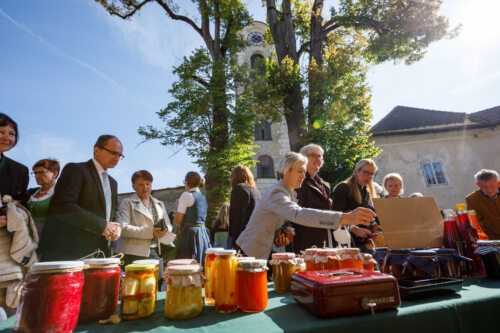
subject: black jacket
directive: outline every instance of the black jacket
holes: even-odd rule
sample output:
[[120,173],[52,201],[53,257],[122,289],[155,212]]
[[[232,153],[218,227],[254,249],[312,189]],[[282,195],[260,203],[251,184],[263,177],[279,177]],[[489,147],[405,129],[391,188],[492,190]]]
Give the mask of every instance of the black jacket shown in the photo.
[[232,241],[233,249],[236,245],[236,241],[241,233],[245,228],[255,207],[257,202],[260,198],[261,194],[257,189],[250,188],[245,184],[241,183],[236,185],[231,191],[230,206],[229,229],[229,235]]
[[27,196],[27,191],[29,180],[29,169],[25,166],[11,159],[4,155],[0,155],[0,159],[5,159],[2,164],[0,171],[0,195],[8,195],[12,196],[14,200],[17,200],[26,207],[28,197]]

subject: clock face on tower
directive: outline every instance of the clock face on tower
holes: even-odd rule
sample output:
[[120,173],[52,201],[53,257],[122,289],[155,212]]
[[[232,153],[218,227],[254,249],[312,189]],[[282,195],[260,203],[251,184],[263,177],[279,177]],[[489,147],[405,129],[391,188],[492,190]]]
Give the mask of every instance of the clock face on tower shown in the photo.
[[247,40],[250,45],[259,46],[263,44],[264,42],[264,35],[260,32],[253,31],[255,32],[250,32],[247,37]]

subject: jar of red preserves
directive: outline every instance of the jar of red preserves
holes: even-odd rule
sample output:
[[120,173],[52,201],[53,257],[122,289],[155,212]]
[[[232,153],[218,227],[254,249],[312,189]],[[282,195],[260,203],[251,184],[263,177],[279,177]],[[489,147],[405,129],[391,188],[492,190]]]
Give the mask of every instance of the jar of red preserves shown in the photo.
[[318,250],[319,249],[314,247],[312,248],[305,249],[304,254],[304,260],[306,265],[306,269],[307,271],[311,271],[316,270],[315,257]]
[[239,261],[236,275],[237,287],[237,301],[239,309],[245,312],[261,312],[267,307],[268,301],[267,276],[267,272],[266,260],[249,260],[245,261]]
[[51,262],[35,263],[30,269],[25,281],[21,296],[20,304],[17,310],[17,317],[15,325],[15,330],[23,332],[50,332],[54,333],[73,332],[77,324],[80,308],[84,278],[82,270],[84,265],[83,261],[59,261],[57,262]]
[[340,248],[337,250],[340,258],[339,265],[339,269],[363,269],[363,263],[359,248]]
[[82,295],[82,300],[80,309],[79,322],[85,322],[96,321],[106,319],[116,312],[118,304],[121,270],[119,267],[120,262],[120,258],[93,258],[84,260],[85,265],[84,274],[84,285]]
[[377,262],[374,260],[371,254],[366,254],[366,253],[362,255],[363,259],[363,269],[369,271],[374,272],[375,270],[375,266]]

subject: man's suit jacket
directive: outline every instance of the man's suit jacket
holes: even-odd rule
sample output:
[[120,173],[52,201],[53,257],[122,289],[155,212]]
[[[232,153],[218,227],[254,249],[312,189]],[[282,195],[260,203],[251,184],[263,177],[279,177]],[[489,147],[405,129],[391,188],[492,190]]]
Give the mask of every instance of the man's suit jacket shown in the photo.
[[2,196],[7,194],[12,196],[16,200],[25,206],[27,202],[27,191],[29,180],[29,171],[27,167],[11,159],[4,155],[5,160],[4,165],[0,172],[0,193]]
[[[500,196],[497,196],[494,200],[488,197],[479,189],[474,192],[468,195],[466,199],[468,209],[476,211],[478,219],[484,231],[487,235],[489,239],[496,240],[500,240]],[[500,187],[499,190],[500,193]]]
[[[106,256],[110,255],[109,244],[102,234],[107,224],[105,199],[100,176],[92,160],[81,163],[70,163],[65,166],[57,183],[50,207],[47,221],[40,244],[41,261],[64,260],[74,260],[85,256],[99,249],[105,252]],[[117,204],[117,183],[113,178],[109,177],[112,195],[111,220],[114,220],[114,214]]]

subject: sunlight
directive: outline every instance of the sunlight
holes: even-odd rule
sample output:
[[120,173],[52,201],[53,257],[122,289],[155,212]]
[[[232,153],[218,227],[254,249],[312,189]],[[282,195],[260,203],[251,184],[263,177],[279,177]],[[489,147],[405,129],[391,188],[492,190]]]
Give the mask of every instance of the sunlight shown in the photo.
[[500,0],[465,0],[458,10],[457,15],[458,22],[462,23],[461,37],[466,39],[473,46],[484,48],[488,47],[488,45],[496,44],[500,35],[500,27],[497,23],[498,15],[500,11]]

